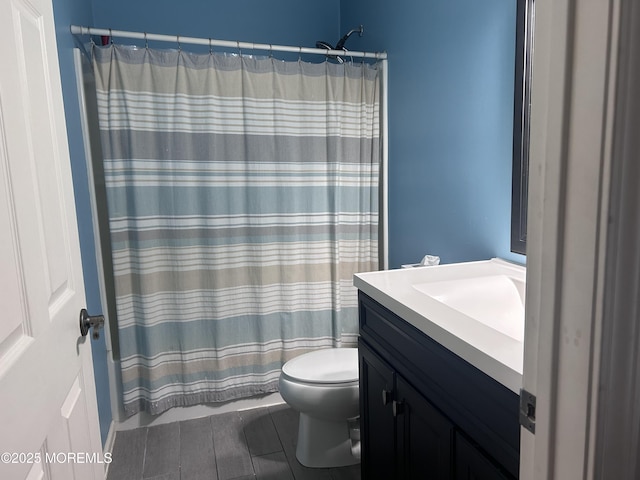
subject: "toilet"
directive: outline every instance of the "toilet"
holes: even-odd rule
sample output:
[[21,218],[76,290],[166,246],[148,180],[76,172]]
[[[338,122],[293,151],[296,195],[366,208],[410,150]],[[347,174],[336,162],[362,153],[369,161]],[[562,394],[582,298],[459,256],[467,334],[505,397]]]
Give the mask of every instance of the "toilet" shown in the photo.
[[335,467],[351,465],[359,463],[359,440],[355,446],[351,438],[359,438],[359,430],[355,419],[359,414],[359,387],[358,354],[357,348],[330,348],[307,353],[294,358],[284,364],[279,380],[280,393],[285,402],[300,413],[296,457],[301,464],[308,467]]

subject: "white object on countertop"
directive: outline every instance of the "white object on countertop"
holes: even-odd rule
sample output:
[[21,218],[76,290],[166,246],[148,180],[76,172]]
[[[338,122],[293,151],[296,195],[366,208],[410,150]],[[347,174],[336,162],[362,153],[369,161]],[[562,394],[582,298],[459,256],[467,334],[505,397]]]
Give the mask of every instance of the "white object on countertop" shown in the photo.
[[428,266],[434,266],[440,264],[440,257],[438,256],[430,255],[426,254],[423,258],[420,263],[409,264],[405,264],[401,265],[402,269],[419,267]]
[[439,265],[440,263],[440,257],[438,256],[430,255],[426,254],[423,258],[420,263],[420,265],[425,266],[430,266]]

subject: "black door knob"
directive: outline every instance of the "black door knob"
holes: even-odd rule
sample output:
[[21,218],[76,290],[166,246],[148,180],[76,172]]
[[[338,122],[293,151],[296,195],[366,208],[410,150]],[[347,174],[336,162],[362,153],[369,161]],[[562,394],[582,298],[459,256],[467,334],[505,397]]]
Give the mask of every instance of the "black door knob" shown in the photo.
[[86,336],[90,328],[93,327],[93,331],[92,336],[94,340],[99,338],[99,331],[104,325],[105,320],[103,315],[90,316],[85,308],[81,309],[79,321],[80,327],[80,332],[82,336]]

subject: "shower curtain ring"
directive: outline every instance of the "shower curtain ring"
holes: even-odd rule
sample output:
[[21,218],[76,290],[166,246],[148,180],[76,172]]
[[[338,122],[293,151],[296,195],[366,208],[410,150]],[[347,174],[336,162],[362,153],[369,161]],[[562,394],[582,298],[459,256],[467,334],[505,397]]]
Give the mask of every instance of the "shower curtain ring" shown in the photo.
[[298,62],[301,62],[302,47],[300,45],[299,47],[299,53]]
[[177,39],[178,51],[181,52],[181,46],[180,39],[180,35],[177,35]]
[[240,47],[240,43],[239,40],[236,41],[237,45],[238,54],[241,58],[242,56],[242,52]]
[[209,50],[210,56],[213,52],[212,47],[212,40],[211,38],[207,39],[209,40]]
[[113,45],[113,39],[112,30],[113,29],[109,28],[109,32],[110,44]]
[[269,44],[269,58],[273,58],[273,48],[272,44]]
[[148,43],[147,32],[144,32],[145,48],[146,49],[148,49]]

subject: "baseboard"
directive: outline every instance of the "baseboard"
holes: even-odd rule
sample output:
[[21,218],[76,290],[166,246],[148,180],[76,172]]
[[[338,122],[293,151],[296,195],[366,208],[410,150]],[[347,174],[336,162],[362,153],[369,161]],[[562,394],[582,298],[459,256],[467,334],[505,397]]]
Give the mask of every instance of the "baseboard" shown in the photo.
[[[112,454],[116,435],[116,424],[113,420],[110,424],[108,432],[103,450],[103,454]],[[105,477],[107,479],[108,471],[110,464],[105,462]]]
[[119,431],[151,426],[179,421],[183,421],[218,414],[226,413],[232,411],[239,411],[284,403],[284,401],[278,392],[274,393],[217,404],[206,404],[187,407],[175,407],[157,416],[153,416],[146,413],[139,413],[115,425],[115,429]]

